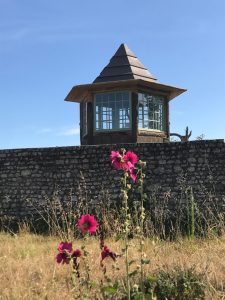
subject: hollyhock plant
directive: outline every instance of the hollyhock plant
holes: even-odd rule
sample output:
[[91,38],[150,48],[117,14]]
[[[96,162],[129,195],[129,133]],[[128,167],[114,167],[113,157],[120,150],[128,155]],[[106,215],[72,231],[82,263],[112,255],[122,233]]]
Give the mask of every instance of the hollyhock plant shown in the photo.
[[110,156],[111,160],[112,163],[115,168],[115,169],[119,169],[128,170],[129,168],[129,166],[124,159],[124,155],[122,155],[118,152],[120,151],[112,151]]
[[73,250],[72,249],[72,243],[65,242],[61,242],[58,247],[57,249],[59,252],[56,257],[57,264],[58,263],[62,263],[62,264],[66,263],[67,264],[69,263],[71,254]]
[[65,264],[69,264],[70,260],[70,257],[68,253],[64,252],[65,253],[59,253],[56,255],[56,259],[57,263],[61,264],[59,263]]
[[58,251],[60,252],[69,251],[67,252],[72,252],[72,243],[65,242],[61,242],[57,248]]
[[130,151],[129,151],[125,154],[122,155],[119,151],[111,151],[111,156],[110,154],[111,161],[113,165],[116,169],[122,169],[127,171],[131,168],[135,166],[134,165],[137,161],[137,156],[134,152]]
[[77,250],[74,250],[71,256],[71,257],[73,260],[73,268],[76,274],[77,278],[80,278],[80,268],[79,268],[80,266],[77,260],[79,256],[80,258],[82,254],[80,249],[75,249]]
[[97,222],[94,217],[88,214],[84,215],[82,215],[77,224],[77,226],[80,231],[85,234],[87,233],[94,234],[96,232],[97,226]]
[[134,183],[136,181],[138,173],[138,169],[136,168],[132,168],[128,171],[130,172],[130,176]]
[[106,246],[105,245],[101,253],[102,262],[105,258],[110,257],[115,261],[117,257],[117,254],[113,252]]
[[129,169],[134,167],[134,166],[137,162],[137,156],[134,152],[130,151],[127,151],[125,155],[124,156],[124,161],[126,161],[126,162],[129,167]]
[[[128,200],[129,196],[128,193],[131,188],[131,185],[127,183],[128,171],[132,181],[134,182],[137,180],[137,176],[141,175],[141,180],[142,184],[141,189],[141,214],[142,222],[144,217],[143,198],[143,182],[142,178],[145,176],[142,173],[142,169],[144,162],[140,164],[137,160],[137,156],[134,152],[130,151],[126,151],[125,149],[121,149],[121,151],[111,151],[111,161],[113,165],[117,169],[121,169],[124,171],[121,180],[122,185],[121,186],[121,197],[123,201],[123,205],[124,231],[125,256],[126,276],[126,283],[127,299],[130,300],[130,275],[129,268],[130,270],[130,265],[128,257],[128,249],[129,247],[128,238],[130,230],[131,218],[129,211]],[[101,264],[103,265],[102,261],[107,257],[112,257],[112,260],[116,258],[107,246],[104,246],[103,250],[101,254],[102,258]],[[143,257],[143,245],[140,252]],[[142,233],[143,231],[143,221],[142,223]],[[143,269],[142,274],[143,276]],[[106,272],[106,270],[103,271]],[[142,290],[143,293],[143,287]]]
[[116,169],[121,169],[122,167],[121,161],[122,159],[122,155],[118,152],[120,151],[111,151],[111,153],[110,158],[113,165]]
[[77,250],[74,250],[71,256],[71,257],[76,258],[81,256],[82,254],[80,249],[75,249]]

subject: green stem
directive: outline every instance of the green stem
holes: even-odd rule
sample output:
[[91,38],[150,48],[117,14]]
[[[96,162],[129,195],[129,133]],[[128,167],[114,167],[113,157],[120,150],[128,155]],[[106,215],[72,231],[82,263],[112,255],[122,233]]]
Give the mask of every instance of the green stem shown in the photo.
[[195,201],[193,193],[193,190],[191,186],[191,237],[193,238],[195,235]]
[[[83,256],[81,257],[83,261],[84,265],[84,267],[86,275],[85,281],[87,289],[88,290],[90,286],[90,270],[89,265],[87,261],[87,257],[89,253],[88,252],[86,249],[85,245],[84,244],[81,248],[83,251]],[[84,239],[85,241],[87,237],[85,235]]]
[[128,251],[128,234],[129,228],[128,211],[128,200],[127,189],[127,185],[126,180],[127,174],[128,173],[124,172],[124,193],[125,191],[124,199],[125,217],[125,256],[126,274],[126,279],[127,295],[127,299],[130,300],[130,287],[129,272],[129,268]]
[[142,299],[144,299],[144,274],[143,265],[144,253],[143,249],[144,243],[144,214],[143,197],[144,199],[143,186],[142,169],[141,170],[141,182],[140,186],[141,204],[141,221],[140,225],[141,229],[140,243],[141,259],[141,285]]
[[70,262],[71,274],[72,283],[74,288],[76,288],[76,279],[73,265],[73,261],[71,258]]

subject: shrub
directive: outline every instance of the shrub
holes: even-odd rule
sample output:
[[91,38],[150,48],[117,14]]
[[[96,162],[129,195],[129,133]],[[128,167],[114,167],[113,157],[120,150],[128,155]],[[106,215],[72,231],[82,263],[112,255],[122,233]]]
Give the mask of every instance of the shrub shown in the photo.
[[191,268],[184,270],[177,266],[175,269],[167,271],[161,270],[154,276],[149,276],[144,280],[145,291],[146,295],[151,295],[151,293],[155,295],[157,300],[166,300],[164,299],[173,300],[194,300],[192,299],[199,300],[204,299],[205,293],[205,289],[204,278],[203,274],[196,272],[194,268]]

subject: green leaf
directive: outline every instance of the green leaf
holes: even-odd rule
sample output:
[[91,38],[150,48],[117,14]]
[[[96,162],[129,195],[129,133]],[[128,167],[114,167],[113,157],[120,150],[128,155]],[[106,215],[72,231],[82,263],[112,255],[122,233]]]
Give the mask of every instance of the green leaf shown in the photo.
[[115,238],[115,242],[119,241],[122,237],[122,234],[117,234]]
[[114,295],[117,291],[117,286],[115,285],[113,286],[107,286],[102,288],[101,291],[106,294],[110,295]]
[[152,275],[149,275],[146,279],[149,283],[153,283],[157,282],[157,277]]
[[98,283],[95,281],[91,281],[90,283],[91,287],[95,287],[94,288],[96,287]]
[[143,299],[142,295],[140,294],[142,293],[137,293],[133,295],[133,299],[135,300],[139,300]]
[[133,271],[134,272],[129,273],[129,277],[130,277],[134,276],[139,273],[139,271],[137,269]]
[[141,260],[141,264],[149,264],[150,263],[150,259],[148,259],[142,258]]
[[132,260],[129,262],[129,266],[131,266],[134,262],[135,264],[136,260]]

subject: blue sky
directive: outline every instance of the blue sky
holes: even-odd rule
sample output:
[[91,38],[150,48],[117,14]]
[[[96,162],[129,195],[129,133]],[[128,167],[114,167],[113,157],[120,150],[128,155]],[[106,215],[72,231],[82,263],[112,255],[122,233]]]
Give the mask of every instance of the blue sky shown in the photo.
[[202,134],[208,139],[225,138],[225,0],[187,0],[159,0],[155,1],[147,0],[110,0],[86,0],[80,1],[68,0],[62,1],[54,0],[0,0],[0,149],[13,148],[79,145],[79,108],[77,104],[63,101],[73,85],[92,82],[108,62],[121,43],[126,43],[139,59],[160,82],[189,89],[188,91],[171,102],[170,111],[171,131],[182,133],[187,125],[192,129],[194,138]]

